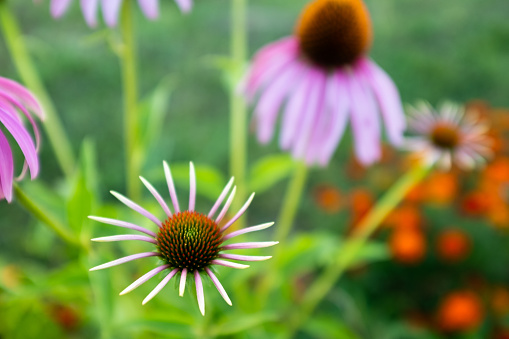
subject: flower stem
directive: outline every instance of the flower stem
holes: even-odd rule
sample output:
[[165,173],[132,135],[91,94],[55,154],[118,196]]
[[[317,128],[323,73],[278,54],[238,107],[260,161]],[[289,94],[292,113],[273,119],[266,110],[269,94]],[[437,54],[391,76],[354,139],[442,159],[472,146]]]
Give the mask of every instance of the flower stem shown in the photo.
[[16,183],[14,186],[15,195],[18,202],[29,212],[37,219],[43,223],[51,229],[57,235],[63,240],[69,244],[75,246],[81,246],[78,240],[74,238],[72,234],[68,231],[66,227],[53,217],[49,213],[44,211],[35,201],[31,200],[29,196],[23,192],[23,190]]
[[57,114],[55,107],[50,98],[42,82],[30,56],[18,24],[6,1],[0,1],[0,22],[7,46],[13,62],[24,84],[34,93],[41,103],[46,116],[43,126],[49,139],[60,167],[64,174],[69,178],[73,175],[75,160],[70,141]]
[[139,178],[142,163],[141,154],[137,146],[139,138],[138,121],[138,97],[136,59],[136,45],[132,9],[132,1],[124,1],[122,8],[121,30],[123,39],[123,44],[120,50],[120,58],[122,70],[124,103],[124,128],[125,148],[126,170],[126,183],[129,196],[136,200],[141,196],[141,188]]
[[[247,55],[247,0],[232,0],[231,23],[231,56],[233,67],[229,91],[230,99],[230,173],[236,178],[237,192],[237,197],[233,202],[232,211],[238,211],[244,203],[247,195],[246,173],[247,161],[247,109],[245,101],[241,95],[237,92],[237,85],[241,78],[243,73]],[[245,214],[239,221],[239,229],[245,226]]]
[[408,172],[381,198],[377,204],[361,222],[352,235],[346,242],[341,254],[336,262],[326,269],[311,286],[303,297],[302,306],[295,310],[291,319],[289,338],[292,337],[295,333],[311,314],[316,307],[334,286],[343,273],[355,259],[360,250],[379,225],[415,185],[424,178],[431,168],[431,166],[417,165]]

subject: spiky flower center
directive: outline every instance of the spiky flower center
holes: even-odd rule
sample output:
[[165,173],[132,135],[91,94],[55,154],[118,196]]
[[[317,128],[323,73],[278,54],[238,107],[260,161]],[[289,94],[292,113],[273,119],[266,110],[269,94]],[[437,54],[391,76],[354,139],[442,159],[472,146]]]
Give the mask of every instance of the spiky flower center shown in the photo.
[[369,15],[362,0],[315,0],[306,7],[297,26],[297,33],[302,54],[313,63],[327,69],[339,67],[351,64],[367,51],[372,39],[371,25]]
[[444,124],[442,125],[438,125],[432,129],[430,137],[432,142],[435,146],[444,149],[452,149],[456,147],[459,143],[460,137],[458,129],[454,126]]
[[182,269],[186,268],[191,271],[201,270],[210,265],[212,260],[216,259],[220,250],[220,245],[222,242],[222,235],[219,227],[213,220],[202,214],[192,211],[186,211],[174,214],[164,222],[157,235],[158,247],[164,261],[172,267]]

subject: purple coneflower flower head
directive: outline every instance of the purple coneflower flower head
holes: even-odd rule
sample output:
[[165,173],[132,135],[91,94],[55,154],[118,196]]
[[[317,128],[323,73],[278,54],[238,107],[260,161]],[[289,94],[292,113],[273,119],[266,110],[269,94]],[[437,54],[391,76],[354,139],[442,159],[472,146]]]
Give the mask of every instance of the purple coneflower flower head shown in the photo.
[[[224,243],[229,240],[243,234],[265,229],[272,226],[272,222],[246,228],[229,233],[225,232],[245,213],[253,198],[254,192],[240,210],[228,221],[221,227],[221,223],[225,217],[235,195],[236,187],[232,189],[233,177],[228,183],[207,215],[195,211],[196,181],[194,166],[190,163],[190,187],[189,206],[187,210],[181,211],[169,166],[164,161],[164,170],[173,207],[173,212],[159,193],[148,181],[140,177],[144,184],[158,202],[167,217],[163,221],[135,203],[118,193],[110,192],[127,206],[144,216],[158,227],[156,232],[128,222],[91,216],[90,218],[103,223],[134,230],[146,235],[121,235],[98,238],[91,240],[102,242],[133,240],[143,241],[152,244],[154,251],[135,254],[109,262],[91,269],[96,270],[107,268],[141,258],[157,256],[163,261],[161,265],[145,274],[122,291],[121,295],[128,293],[147,281],[161,272],[167,272],[165,276],[145,299],[142,303],[146,303],[159,293],[174,276],[180,277],[179,294],[183,296],[188,276],[193,277],[200,311],[205,314],[205,304],[202,277],[209,277],[221,295],[228,304],[232,304],[225,290],[212,270],[215,265],[241,269],[250,267],[235,261],[246,262],[268,260],[271,256],[253,256],[225,253],[231,250],[237,250],[269,247],[279,243],[271,241],[263,242]],[[221,209],[219,209],[228,194],[228,198]]]
[[[14,177],[14,162],[12,149],[5,133],[6,130],[11,136],[23,153],[25,159],[25,163],[21,175],[16,179],[21,179],[24,175],[28,166],[32,180],[38,175],[39,169],[39,163],[37,154],[39,145],[40,137],[39,131],[31,112],[43,119],[44,115],[40,105],[36,99],[28,90],[18,83],[6,78],[0,77],[0,128],[0,145],[0,200],[5,199],[10,203],[12,200],[12,192]],[[23,121],[24,117],[28,120],[32,126],[35,136],[35,144],[29,131],[24,125]]]
[[[100,6],[102,11],[104,20],[108,26],[112,27],[117,26],[119,14],[123,0],[80,0],[81,7],[85,20],[90,27],[94,27],[97,26],[97,15]],[[159,16],[159,0],[138,0],[139,6],[146,17],[153,20]],[[67,11],[72,0],[51,0],[50,7],[50,12],[54,18],[59,18]],[[189,12],[192,7],[192,0],[175,0],[182,12]]]
[[492,155],[491,140],[487,134],[489,128],[487,122],[483,120],[473,111],[465,112],[463,107],[450,103],[443,103],[438,110],[434,110],[428,103],[422,102],[414,107],[409,107],[409,132],[412,136],[406,139],[405,148],[412,151],[428,165],[436,164],[443,169],[449,169],[453,164],[468,171],[479,165],[485,163],[486,159]]
[[294,36],[288,37],[267,46],[257,53],[242,87],[250,101],[259,96],[254,116],[257,127],[257,137],[261,143],[268,143],[273,137],[280,109],[283,108],[279,144],[283,150],[290,150],[295,159],[303,159],[309,164],[317,163],[321,165],[328,164],[343,135],[349,120],[352,128],[355,145],[355,153],[360,162],[367,165],[377,161],[381,155],[381,124],[380,111],[384,120],[389,140],[396,145],[402,144],[405,120],[398,90],[388,75],[366,55],[372,39],[372,34],[369,14],[362,0],[317,0],[310,3],[304,10]]

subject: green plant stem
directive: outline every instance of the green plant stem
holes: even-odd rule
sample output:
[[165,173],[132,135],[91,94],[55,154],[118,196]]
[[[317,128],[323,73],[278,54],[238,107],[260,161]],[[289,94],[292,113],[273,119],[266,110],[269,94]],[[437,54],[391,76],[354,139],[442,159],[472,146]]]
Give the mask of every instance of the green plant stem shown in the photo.
[[74,170],[75,160],[70,141],[57,114],[55,107],[50,98],[42,82],[30,56],[18,24],[6,1],[0,1],[0,22],[12,60],[23,82],[36,96],[39,100],[45,112],[45,120],[43,125],[60,167],[67,178],[71,178]]
[[26,194],[23,191],[19,186],[15,184],[14,189],[16,200],[29,212],[37,219],[47,226],[58,236],[63,240],[69,244],[75,246],[81,246],[78,240],[73,237],[71,233],[67,230],[65,226],[53,217],[51,216],[49,212],[43,210],[42,207],[38,206],[36,202],[30,199],[30,197]]
[[138,177],[140,174],[142,164],[141,153],[137,146],[139,138],[138,119],[138,96],[137,79],[138,79],[136,66],[137,62],[136,57],[136,46],[132,8],[133,1],[124,1],[122,8],[121,31],[122,32],[123,44],[119,54],[122,68],[124,107],[124,128],[125,148],[126,170],[126,179],[127,191],[130,197],[135,200],[139,199],[141,195],[141,185]]
[[[247,56],[247,29],[246,25],[247,17],[247,0],[232,0],[231,23],[231,56],[233,67],[229,91],[230,101],[230,171],[236,180],[237,189],[236,198],[233,202],[232,211],[238,211],[244,203],[247,196],[246,169],[247,167],[247,108],[244,98],[237,92],[237,86],[242,76]],[[245,214],[238,222],[239,229],[245,227]]]
[[352,235],[346,242],[341,254],[336,262],[327,268],[309,288],[303,298],[301,307],[295,309],[291,318],[289,338],[293,336],[300,327],[306,321],[317,306],[334,286],[343,273],[354,260],[359,251],[380,224],[415,185],[423,179],[430,170],[429,166],[417,165],[408,172],[379,200],[377,204],[361,222]]

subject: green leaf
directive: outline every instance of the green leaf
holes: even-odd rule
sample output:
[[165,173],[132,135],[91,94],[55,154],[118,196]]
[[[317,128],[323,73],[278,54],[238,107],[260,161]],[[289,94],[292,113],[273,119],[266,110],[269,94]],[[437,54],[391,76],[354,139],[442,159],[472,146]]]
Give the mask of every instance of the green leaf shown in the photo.
[[246,331],[252,328],[268,322],[274,321],[277,319],[277,315],[273,313],[255,313],[257,314],[240,315],[236,315],[229,317],[225,318],[216,325],[210,329],[210,334],[211,332],[213,336],[232,335],[238,333]]
[[259,193],[266,191],[280,181],[290,175],[295,168],[295,163],[289,154],[280,154],[278,155],[270,155],[259,160],[252,168],[250,176],[249,190]]
[[321,316],[316,316],[310,319],[305,325],[304,330],[312,336],[316,338],[324,338],[324,334],[326,333],[327,337],[339,339],[360,339],[353,331],[351,331],[345,323],[341,321],[338,316],[334,317],[330,315],[323,315]]

